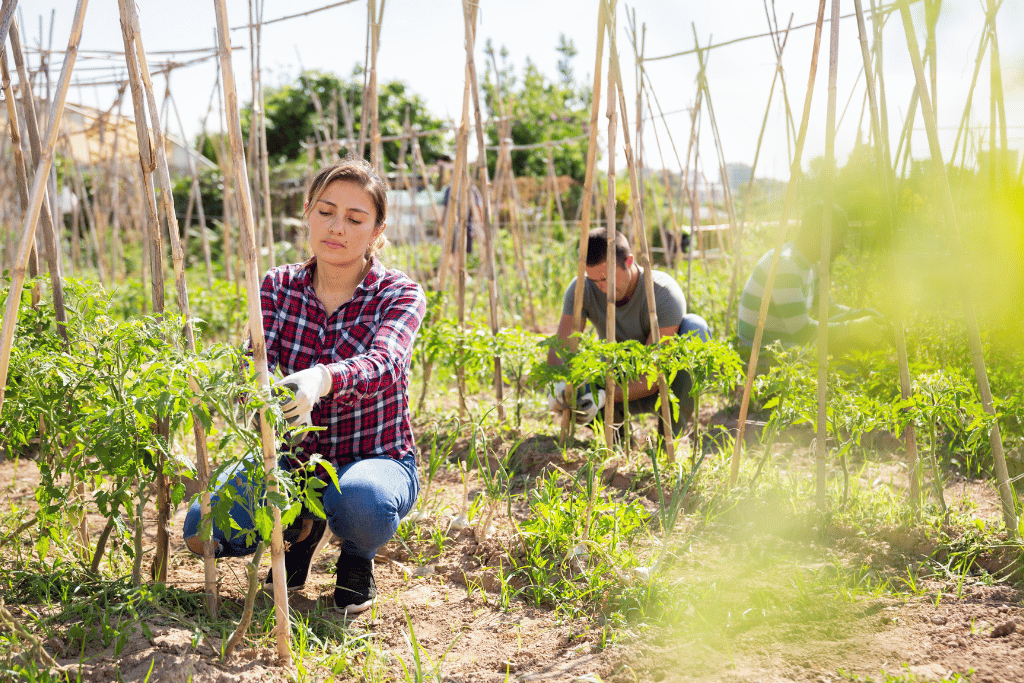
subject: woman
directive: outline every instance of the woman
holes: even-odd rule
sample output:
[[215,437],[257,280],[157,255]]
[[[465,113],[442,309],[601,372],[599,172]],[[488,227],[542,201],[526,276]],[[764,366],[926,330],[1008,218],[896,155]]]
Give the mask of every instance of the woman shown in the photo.
[[[349,160],[320,170],[307,190],[304,207],[313,257],[306,262],[272,268],[262,282],[261,301],[269,367],[279,367],[285,376],[279,383],[294,390],[294,397],[282,406],[286,419],[324,427],[283,452],[282,465],[289,469],[301,466],[310,454],[319,453],[337,469],[339,487],[322,477],[327,485],[321,491],[326,521],[307,513],[286,531],[285,540],[290,542],[285,555],[289,591],[304,587],[312,556],[327,526],[344,542],[337,563],[335,605],[347,612],[359,612],[373,605],[376,593],[371,564],[377,549],[386,543],[414,504],[418,491],[415,445],[410,424],[408,384],[413,341],[426,309],[423,290],[399,271],[384,269],[376,255],[386,243],[386,184],[362,161]],[[238,556],[253,553],[256,545],[246,545],[237,532],[228,537],[221,529],[213,528],[218,556]],[[199,554],[203,547],[198,535],[201,514],[196,500],[187,514],[184,533],[188,547]],[[235,502],[230,515],[243,530],[254,526],[246,505]],[[259,486],[239,486],[241,467],[221,476],[218,490],[233,476],[236,489],[251,498]]]

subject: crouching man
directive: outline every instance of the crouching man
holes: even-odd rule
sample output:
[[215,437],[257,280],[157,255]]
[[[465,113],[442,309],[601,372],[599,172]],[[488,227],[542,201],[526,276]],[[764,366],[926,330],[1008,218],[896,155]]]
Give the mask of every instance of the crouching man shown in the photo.
[[[650,277],[653,283],[654,297],[661,337],[694,333],[707,341],[710,335],[707,323],[698,315],[688,314],[684,295],[678,283],[668,274],[657,270],[646,271],[637,264],[627,239],[620,233],[615,233],[615,290],[608,292],[606,256],[607,233],[605,228],[597,228],[589,232],[581,322],[578,330],[573,330],[573,311],[577,281],[574,277],[565,293],[562,314],[556,335],[561,343],[553,345],[549,351],[547,361],[549,365],[561,365],[565,360],[558,354],[574,331],[583,332],[589,319],[600,339],[606,338],[607,304],[609,295],[615,300],[615,342],[632,340],[651,345],[653,339],[648,308],[645,278]],[[622,402],[628,398],[631,413],[657,413],[658,389],[657,383],[650,387],[644,379],[628,383],[625,397],[618,385],[607,391],[584,387],[577,403],[577,417],[582,423],[594,418],[606,400],[614,400],[616,421],[622,421]],[[693,400],[690,394],[692,381],[688,372],[679,371],[669,388],[679,401],[678,416],[673,418],[672,430],[675,437],[684,432],[693,412]],[[563,411],[568,402],[558,389],[565,389],[558,386],[551,408]]]

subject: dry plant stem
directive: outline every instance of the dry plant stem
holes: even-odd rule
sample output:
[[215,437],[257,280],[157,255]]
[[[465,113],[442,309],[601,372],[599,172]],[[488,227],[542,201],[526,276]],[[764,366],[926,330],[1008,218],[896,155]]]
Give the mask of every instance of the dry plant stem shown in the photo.
[[[239,214],[242,237],[246,248],[245,259],[245,280],[248,306],[250,339],[253,358],[261,387],[269,393],[270,380],[267,359],[267,354],[259,292],[259,281],[255,260],[255,239],[250,197],[246,175],[235,82],[231,60],[231,49],[228,28],[226,0],[215,0],[219,51],[235,182],[241,199],[242,209]],[[280,509],[272,508],[273,526],[271,537],[271,551],[275,610],[277,654],[285,665],[291,664],[289,611]],[[260,425],[268,495],[278,491],[275,471],[277,458],[276,447],[277,439],[270,422],[261,412]]]
[[22,626],[14,617],[6,607],[1,597],[0,600],[0,624],[4,625],[14,633],[17,639],[22,639],[28,642],[31,646],[31,650],[45,666],[51,668],[56,666],[56,662],[43,647],[39,639]]
[[827,421],[828,394],[827,385],[829,365],[828,342],[828,326],[832,223],[832,208],[834,197],[835,163],[835,134],[839,40],[839,0],[832,0],[830,51],[825,139],[825,162],[824,181],[826,197],[820,248],[818,294],[818,342],[817,375],[817,409],[815,449],[816,473],[815,479],[816,503],[819,510],[823,511],[826,507],[826,468],[828,428]]
[[[862,54],[876,160],[876,166],[879,170],[885,216],[894,237],[896,232],[894,209],[895,204],[893,171],[886,147],[882,144],[881,119],[877,100],[861,0],[854,0]],[[894,344],[897,352],[901,398],[906,400],[911,394],[911,381],[903,321],[903,306],[901,297],[896,297],[893,318]],[[909,421],[903,433],[907,454],[907,462],[910,479],[910,504],[915,516],[920,514],[920,492],[917,471],[919,459],[917,448],[915,426]],[[889,264],[894,279],[899,270],[894,253]]]
[[[44,196],[41,214],[41,226],[50,278],[57,330],[63,340],[66,349],[69,343],[66,328],[67,318],[64,300],[63,275],[60,254],[61,241],[57,235],[51,204],[55,190],[55,184]],[[15,62],[21,81],[22,102],[25,114],[25,128],[32,156],[33,165],[39,166],[41,152],[41,143],[38,128],[38,121],[35,111],[35,98],[31,91],[20,40],[17,21],[12,20],[10,26],[10,39]],[[16,121],[11,118],[12,132]]]
[[95,549],[90,567],[90,571],[95,574],[99,574],[99,566],[103,556],[110,534],[114,527],[114,523],[112,519],[106,523],[97,540],[96,549]]
[[745,427],[753,381],[756,374],[758,358],[772,290],[774,286],[781,249],[785,241],[787,225],[796,192],[797,180],[801,174],[801,159],[810,113],[810,108],[813,94],[826,0],[820,0],[816,31],[813,46],[808,80],[801,123],[797,137],[791,169],[791,176],[788,183],[773,254],[767,275],[750,356],[738,420],[738,428],[730,471],[730,486],[735,486],[738,479]]
[[[173,199],[164,136],[157,113],[157,107],[139,25],[139,19],[134,3],[127,3],[130,21],[134,34],[134,45],[147,98],[156,153],[156,175],[160,187],[170,240],[178,307],[185,320],[184,334],[187,353],[193,354],[197,351],[185,275],[184,253],[180,239]],[[210,463],[207,448],[207,434],[197,415],[192,421],[194,438],[196,446],[198,483],[203,492],[209,487]],[[166,581],[169,508],[168,491],[159,491],[161,505],[158,511],[158,554],[162,548],[165,554],[157,556],[158,580]],[[204,544],[204,569],[207,597],[207,607],[212,618],[216,616],[217,586],[216,564],[213,553],[213,541],[208,539]],[[209,495],[205,492],[201,499],[201,509],[204,516],[209,515]],[[194,381],[190,378],[193,389],[198,388]]]
[[[606,323],[605,338],[609,341],[615,341],[616,337],[615,331],[616,309],[615,305],[616,279],[616,261],[615,242],[616,224],[615,155],[613,151],[616,145],[617,119],[614,77],[609,66],[607,83],[608,151],[607,193],[606,200],[606,223],[607,235],[605,259],[606,271]],[[612,451],[614,444],[614,399],[615,379],[612,373],[608,372],[605,379],[606,397],[604,416],[604,434],[606,447]],[[613,35],[616,28],[615,13],[616,0],[601,0],[601,5],[604,9],[606,18],[606,32]],[[624,394],[623,401],[628,400]]]
[[87,0],[79,0],[72,25],[69,42],[53,102],[51,106],[44,142],[30,192],[14,267],[11,272],[11,278],[0,336],[0,413],[4,401],[11,350],[28,264],[32,251],[36,227],[40,214],[57,139],[60,119],[62,115],[71,73],[77,54],[81,36]]
[[[590,190],[594,183],[600,112],[604,39],[608,17],[606,5],[602,2],[598,5],[597,40],[594,73],[588,147],[587,151],[583,197],[579,227],[579,255],[574,296],[572,331],[578,331],[581,326],[586,264],[588,251],[588,235],[590,230],[592,198]],[[560,438],[560,443],[564,445],[575,423],[571,410],[563,411]],[[569,352],[575,352],[578,346],[578,337],[572,335],[568,342]],[[569,386],[567,389],[574,407],[575,387]]]
[[[1017,517],[1013,494],[1011,490],[998,421],[994,407],[985,363],[976,313],[969,289],[969,282],[966,276],[963,280],[963,297],[970,352],[983,409],[994,418],[989,433],[990,445],[994,459],[998,490],[1001,498],[1003,516],[1009,538],[1014,539],[1018,536]],[[939,174],[939,188],[944,216],[957,250],[963,252],[962,241],[945,167],[942,157],[936,122],[925,80],[916,36],[907,0],[898,0],[899,7],[904,26],[908,47],[918,86],[923,118],[925,122],[931,156],[935,167]]]
[[[486,149],[484,137],[484,123],[481,113],[478,82],[474,59],[475,31],[478,3],[464,0],[463,7],[465,26],[467,71],[471,84],[475,126],[479,165],[479,180],[482,192],[484,245],[487,267],[487,284],[489,304],[489,318],[492,336],[497,336],[500,328],[497,294],[495,250],[490,196],[491,192],[486,161]],[[498,419],[504,422],[505,416],[503,401],[503,377],[500,354],[496,353],[493,357],[494,373],[493,379]],[[379,139],[379,128],[376,135]]]
[[[634,224],[638,229],[634,231],[639,240],[641,264],[646,272],[644,283],[651,329],[652,345],[660,342],[660,328],[656,308],[653,279],[651,275],[651,261],[644,219],[639,175],[634,161],[629,129],[626,104],[614,31],[609,29],[608,35],[609,45],[609,77],[613,78],[622,114],[623,141],[626,161],[631,187],[631,207]],[[671,415],[671,402],[668,385],[662,372],[658,372],[658,379],[666,457],[670,463],[675,461],[674,448],[674,439]],[[610,85],[608,95],[611,100],[614,92]],[[614,22],[609,22],[610,28]]]
[[9,543],[16,540],[21,540],[21,534],[28,529],[38,524],[38,517],[34,514],[30,519],[20,525],[16,529],[0,540],[0,550]]
[[266,546],[265,542],[261,540],[257,545],[252,560],[245,565],[248,584],[242,613],[239,623],[224,649],[222,661],[229,659],[238,645],[243,641],[253,616],[255,598],[259,591],[258,570],[261,559]]

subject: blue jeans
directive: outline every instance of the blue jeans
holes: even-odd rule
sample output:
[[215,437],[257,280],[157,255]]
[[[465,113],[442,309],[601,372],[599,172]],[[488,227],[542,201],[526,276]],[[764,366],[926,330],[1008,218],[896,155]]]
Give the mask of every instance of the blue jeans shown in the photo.
[[[692,377],[684,370],[679,370],[669,387],[671,392],[679,400],[679,409],[678,416],[673,418],[672,427],[673,434],[677,436],[684,431],[694,410],[694,402],[691,394],[692,384]],[[690,334],[695,334],[705,341],[710,339],[710,331],[707,323],[701,316],[694,314],[685,314],[676,334],[683,336]],[[659,398],[659,393],[655,393],[649,396],[629,401],[630,413],[653,413],[662,415],[656,406]],[[616,404],[616,420],[622,420],[622,413],[621,404]]]
[[[329,529],[343,541],[342,552],[371,560],[377,552],[394,534],[402,518],[412,509],[419,491],[417,468],[414,455],[400,460],[384,457],[365,458],[338,468],[337,473],[340,489],[328,480],[320,491]],[[236,501],[230,512],[231,519],[243,530],[255,529],[249,510],[255,498],[265,505],[264,480],[250,481],[244,462],[220,474],[210,503],[214,505],[230,480],[242,502]],[[241,532],[233,529],[230,537],[215,524],[211,534],[218,543],[216,557],[240,557],[255,552],[258,539],[247,545]],[[199,534],[201,518],[200,502],[197,498],[188,509],[182,534],[186,540]],[[285,541],[292,541],[300,532],[301,523],[286,530]],[[313,514],[304,510],[299,518],[314,518]]]

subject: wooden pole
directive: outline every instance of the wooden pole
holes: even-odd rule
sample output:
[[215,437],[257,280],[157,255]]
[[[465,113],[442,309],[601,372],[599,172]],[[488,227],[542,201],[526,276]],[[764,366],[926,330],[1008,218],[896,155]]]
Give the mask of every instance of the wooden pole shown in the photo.
[[816,502],[819,511],[825,511],[827,504],[826,496],[828,420],[828,393],[827,382],[829,366],[828,328],[830,271],[835,171],[835,134],[839,40],[839,0],[832,0],[829,73],[825,138],[825,206],[822,218],[822,232],[820,246],[818,296],[818,317],[819,323],[817,338],[818,349],[817,368],[817,416],[815,428]]
[[[487,285],[489,305],[489,319],[492,335],[497,337],[500,327],[497,293],[495,250],[495,234],[491,209],[490,190],[484,134],[484,122],[481,112],[478,83],[474,57],[475,36],[478,5],[475,1],[463,0],[467,70],[471,85],[478,156],[477,162],[482,198],[483,245],[485,261],[487,265]],[[503,377],[500,353],[495,353],[493,360],[494,371],[493,379],[498,420],[504,421],[505,415],[503,400]],[[379,138],[379,127],[375,134],[375,139]]]
[[368,0],[368,6],[371,20],[370,31],[371,36],[369,81],[367,87],[366,98],[369,102],[364,101],[364,110],[368,104],[368,112],[371,128],[370,147],[371,165],[377,175],[383,175],[383,161],[382,157],[377,78],[377,57],[379,49],[380,34],[385,0],[379,0],[379,11],[377,4],[378,0]]
[[[891,161],[887,155],[887,148],[881,142],[881,119],[878,105],[861,0],[854,0],[865,76],[876,162],[883,194],[883,208],[892,236],[896,235],[895,198],[895,183]],[[907,400],[911,392],[911,381],[903,320],[903,306],[901,298],[897,296],[893,316],[894,344],[897,352],[901,398]],[[920,492],[917,470],[919,462],[914,424],[910,421],[904,429],[903,436],[907,453],[908,473],[910,477],[910,501],[912,509],[917,516],[920,506]],[[889,266],[894,278],[899,269],[894,255]]]
[[59,125],[63,112],[72,69],[76,59],[83,26],[87,0],[79,0],[76,7],[68,45],[56,91],[56,95],[52,103],[39,163],[36,169],[26,210],[15,265],[12,271],[0,336],[0,412],[3,406],[12,345],[28,263],[33,247],[36,225],[39,219],[58,135]]
[[[608,119],[608,160],[606,210],[606,226],[607,230],[606,253],[606,325],[605,338],[613,343],[616,339],[615,321],[616,317],[615,298],[617,261],[615,248],[616,226],[616,203],[615,152],[618,123],[616,104],[614,76],[610,64],[607,79],[607,102],[606,115]],[[614,412],[615,377],[609,370],[606,374],[606,399],[604,417],[604,432],[606,447],[611,451],[614,445]],[[617,0],[601,0],[606,16],[606,32],[612,37],[616,29],[615,12]],[[624,429],[628,430],[629,425],[624,425]],[[624,406],[627,398],[623,396]],[[611,45],[608,52],[611,56]]]
[[[707,80],[704,54],[706,50],[701,50],[698,46],[697,53],[699,62],[701,66],[699,82],[704,92],[704,99],[707,105],[708,116],[717,155],[719,170],[723,191],[723,197],[730,226],[731,243],[730,247],[735,249],[742,238],[743,225],[737,225],[736,214],[727,173],[723,147],[714,111],[710,88]],[[725,320],[726,329],[730,329],[730,319],[736,296],[738,277],[737,258],[738,254],[733,255],[734,266],[730,283],[730,293],[726,311]],[[691,24],[696,45],[698,41],[695,24]],[[724,257],[726,251],[724,243],[719,242]],[[721,239],[721,233],[716,231],[717,236]]]
[[[1009,537],[1013,539],[1018,536],[1017,517],[1013,495],[1010,486],[997,415],[994,408],[974,305],[969,288],[968,278],[964,277],[962,281],[966,323],[971,357],[983,407],[993,418],[989,436],[1004,519]],[[939,175],[939,189],[944,217],[953,238],[955,250],[960,254],[964,251],[938,135],[938,131],[930,96],[925,79],[916,36],[907,0],[897,0],[903,22],[909,51],[920,95],[922,114],[925,124],[933,166]]]
[[[44,238],[45,250],[50,277],[57,329],[66,347],[69,343],[66,329],[67,317],[64,299],[63,272],[60,253],[62,241],[58,236],[49,195],[55,188],[55,183],[48,181],[49,189],[44,195],[41,213],[41,230]],[[22,102],[25,115],[25,126],[34,165],[38,167],[41,160],[42,148],[38,128],[38,122],[35,111],[34,98],[28,78],[20,39],[17,20],[11,20],[9,34],[15,61],[21,81]]]
[[[153,174],[157,167],[146,118],[145,85],[141,72],[141,65],[135,49],[135,30],[131,15],[135,5],[131,0],[118,0],[123,41],[135,116],[140,165],[144,182],[143,189],[148,210],[148,222],[150,237],[150,263],[154,314],[162,317],[164,310],[163,242]],[[165,582],[169,549],[169,536],[167,528],[169,493],[161,456],[156,464],[157,513],[158,517],[153,570],[153,577],[159,582]],[[169,422],[165,419],[157,419],[157,429],[160,436],[169,441]],[[154,112],[154,129],[159,129],[159,114]],[[177,225],[168,225],[171,231],[177,231]],[[137,524],[142,524],[141,513]]]
[[[622,81],[613,21],[608,23],[609,57],[609,75],[613,77],[622,115],[623,143],[631,187],[632,211],[636,228],[634,232],[639,240],[641,263],[645,270],[644,283],[651,329],[652,345],[660,342],[660,329],[657,314],[651,262],[646,230],[644,223],[640,179],[633,156],[628,121],[628,113]],[[669,462],[674,462],[674,438],[671,415],[671,400],[668,386],[663,373],[659,372],[658,380],[666,456]],[[609,88],[609,99],[612,99],[611,82]],[[609,291],[613,291],[609,284]]]
[[767,275],[749,360],[738,422],[738,430],[730,470],[730,486],[735,486],[739,473],[745,427],[753,381],[756,374],[761,342],[777,271],[781,250],[785,240],[789,217],[794,200],[797,182],[801,175],[801,159],[810,113],[810,107],[813,94],[826,0],[819,0],[819,9],[812,51],[809,76],[800,128],[797,136],[786,195],[773,254]]
[[[219,52],[224,96],[227,111],[228,131],[232,151],[234,178],[241,200],[240,225],[246,249],[245,275],[252,353],[260,383],[266,393],[270,391],[270,381],[259,291],[260,283],[255,260],[255,237],[242,142],[235,82],[231,60],[231,46],[228,31],[226,0],[214,0],[217,19]],[[289,612],[280,510],[272,506],[273,526],[270,542],[273,573],[277,654],[284,665],[289,666],[291,662]],[[276,437],[268,419],[261,412],[260,423],[268,497],[278,492],[275,470],[277,466]]]
[[268,266],[272,268],[276,265],[276,257],[273,227],[273,219],[269,169],[269,154],[267,144],[265,101],[265,92],[262,86],[261,63],[261,50],[263,15],[265,0],[258,0],[258,5],[256,35],[256,73],[259,80],[257,91],[258,98],[254,102],[254,111],[258,99],[260,132],[259,139],[260,146],[259,169],[263,194],[263,215],[265,223],[265,236],[268,253]]
[[[163,200],[163,209],[170,237],[178,307],[186,321],[184,331],[187,352],[191,354],[196,352],[195,338],[185,276],[184,253],[179,235],[166,154],[166,141],[161,125],[145,52],[135,3],[131,0],[121,0],[123,19],[128,21],[134,38],[133,42],[149,108],[150,121],[156,154],[156,176]],[[209,475],[211,470],[206,441],[206,431],[197,414],[192,422],[196,447],[198,483],[202,490],[201,507],[204,516],[210,513]],[[166,581],[168,549],[164,548],[162,558],[160,543],[168,543],[169,501],[166,490],[161,497],[158,489],[158,521],[157,576],[159,581]],[[209,539],[203,545],[205,585],[208,610],[212,618],[216,616],[217,598],[217,574],[214,556],[215,540]],[[147,134],[139,139],[149,139],[144,118],[135,122],[141,133]],[[131,60],[130,49],[126,43],[126,60]],[[193,389],[198,387],[192,379]]]

